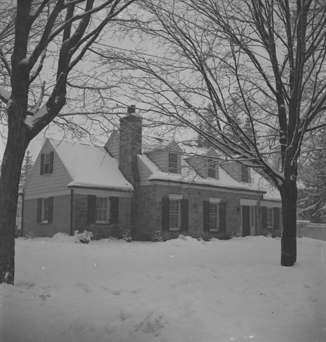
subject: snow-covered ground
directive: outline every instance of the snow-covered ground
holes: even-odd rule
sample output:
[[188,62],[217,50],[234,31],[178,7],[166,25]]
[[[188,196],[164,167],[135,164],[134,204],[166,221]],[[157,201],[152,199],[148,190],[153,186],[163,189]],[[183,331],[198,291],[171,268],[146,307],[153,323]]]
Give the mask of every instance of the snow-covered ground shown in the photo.
[[142,342],[152,341],[183,342],[257,341],[262,342],[326,342],[326,242],[304,238],[298,240],[298,263],[292,268],[279,267],[280,240],[261,237],[238,238],[227,241],[216,240],[205,242],[189,238],[182,238],[165,242],[153,243],[106,240],[92,242],[88,245],[74,243],[73,238],[58,236],[51,239],[18,239],[16,246],[16,287],[0,285],[0,340],[4,342],[22,341],[27,342],[77,341]]

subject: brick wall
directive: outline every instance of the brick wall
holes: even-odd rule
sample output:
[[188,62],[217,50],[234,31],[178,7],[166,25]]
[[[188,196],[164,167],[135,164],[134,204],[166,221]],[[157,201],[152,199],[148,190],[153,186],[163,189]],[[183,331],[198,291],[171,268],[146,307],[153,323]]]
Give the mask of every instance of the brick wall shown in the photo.
[[121,171],[125,177],[130,183],[134,185],[138,180],[137,158],[137,154],[141,154],[142,134],[142,120],[140,117],[133,115],[129,115],[120,119],[120,131],[119,154],[119,166]]
[[88,204],[88,200],[87,195],[76,194],[74,196],[73,207],[74,205],[73,226],[73,230],[81,232],[85,230],[90,231],[93,233],[95,239],[107,238],[111,236],[118,237],[123,237],[123,235],[130,231],[131,205],[131,198],[119,198],[119,217],[118,224],[88,224],[87,219]]
[[48,224],[37,223],[37,199],[29,199],[24,201],[23,232],[24,236],[52,236],[59,232],[70,234],[70,195],[66,195],[64,196],[58,196],[54,197],[53,210],[53,219],[52,223]]
[[[184,198],[189,200],[189,226],[188,233],[195,237],[207,235],[214,236],[214,233],[203,233],[203,201],[213,197],[219,198],[226,202],[226,232],[235,235],[239,235],[241,231],[241,226],[240,198],[245,199],[257,199],[261,196],[258,194],[239,193],[222,190],[215,190],[191,187],[184,185],[174,185],[154,184],[140,186],[137,192],[137,224],[136,237],[142,239],[151,239],[157,231],[161,232],[162,222],[162,198],[169,194],[182,194]],[[164,238],[171,238],[177,235],[175,232],[164,232]]]

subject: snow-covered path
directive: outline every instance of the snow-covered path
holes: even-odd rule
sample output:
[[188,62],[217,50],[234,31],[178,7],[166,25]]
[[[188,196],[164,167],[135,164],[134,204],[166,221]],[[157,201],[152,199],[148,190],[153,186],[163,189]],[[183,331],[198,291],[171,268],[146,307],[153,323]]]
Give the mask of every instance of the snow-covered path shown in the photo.
[[263,342],[326,342],[326,242],[308,239],[298,239],[298,263],[294,268],[279,267],[280,243],[278,239],[259,237],[238,238],[227,241],[216,240],[205,242],[189,238],[181,238],[167,242],[153,243],[104,240],[85,245],[74,243],[72,238],[59,236],[51,239],[17,240],[16,251],[16,288],[2,285],[0,289],[0,340],[4,342],[73,341],[147,342],[151,341],[182,342],[258,341]]

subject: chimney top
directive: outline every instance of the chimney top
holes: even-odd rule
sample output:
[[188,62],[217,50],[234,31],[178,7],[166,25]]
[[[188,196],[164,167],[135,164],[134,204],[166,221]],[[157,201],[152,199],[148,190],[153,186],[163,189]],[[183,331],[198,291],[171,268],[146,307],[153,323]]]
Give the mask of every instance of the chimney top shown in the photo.
[[134,105],[129,105],[127,111],[128,114],[135,114],[136,112],[136,106]]

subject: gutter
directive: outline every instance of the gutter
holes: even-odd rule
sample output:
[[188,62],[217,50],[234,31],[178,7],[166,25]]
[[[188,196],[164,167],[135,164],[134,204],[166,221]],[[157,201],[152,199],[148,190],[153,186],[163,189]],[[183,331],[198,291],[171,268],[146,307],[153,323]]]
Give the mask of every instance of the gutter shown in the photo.
[[215,185],[205,184],[195,183],[191,183],[184,181],[170,180],[166,180],[160,179],[153,178],[149,179],[150,182],[154,181],[156,182],[160,182],[165,184],[170,183],[180,184],[198,187],[196,186],[203,187],[219,189],[222,189],[236,191],[250,192],[259,193],[265,194],[267,192],[262,190],[257,190],[241,188],[232,187]]
[[126,192],[130,192],[130,193],[134,192],[134,189],[130,189],[115,187],[103,187],[99,186],[83,185],[75,185],[71,184],[73,185],[68,185],[68,188],[73,189],[85,189],[102,190],[117,191]]
[[70,189],[70,235],[73,236],[74,234],[73,228],[74,228],[74,197],[74,190],[72,189]]

